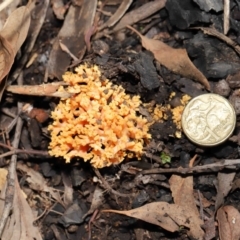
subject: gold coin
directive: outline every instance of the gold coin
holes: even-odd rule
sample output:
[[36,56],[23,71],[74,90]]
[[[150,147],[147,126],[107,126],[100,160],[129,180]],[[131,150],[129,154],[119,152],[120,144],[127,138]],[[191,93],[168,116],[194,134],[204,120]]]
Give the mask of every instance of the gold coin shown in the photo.
[[227,140],[234,130],[236,122],[236,116],[235,111],[233,107],[228,100],[219,95],[210,93],[208,94],[204,94],[194,98],[188,103],[183,112],[182,117],[182,128],[186,136],[193,142],[199,145],[204,146],[214,146],[219,144]]

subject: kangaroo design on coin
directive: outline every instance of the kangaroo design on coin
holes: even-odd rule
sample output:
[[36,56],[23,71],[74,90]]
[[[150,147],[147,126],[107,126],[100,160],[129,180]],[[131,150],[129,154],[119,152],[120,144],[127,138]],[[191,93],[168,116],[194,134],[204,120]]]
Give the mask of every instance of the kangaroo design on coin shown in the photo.
[[188,103],[183,112],[182,117],[182,127],[185,134],[191,141],[197,144],[204,146],[214,146],[219,144],[225,141],[232,133],[235,127],[236,121],[236,115],[234,109],[230,103],[226,99],[219,95],[210,93],[208,94],[204,94],[194,98]]

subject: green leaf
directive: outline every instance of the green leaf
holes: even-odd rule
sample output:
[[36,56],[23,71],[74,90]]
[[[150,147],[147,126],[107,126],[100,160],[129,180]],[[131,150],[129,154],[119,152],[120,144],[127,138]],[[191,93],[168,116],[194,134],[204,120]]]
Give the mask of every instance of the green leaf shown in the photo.
[[171,157],[167,154],[165,152],[161,152],[160,158],[161,158],[163,164],[170,163],[171,163]]

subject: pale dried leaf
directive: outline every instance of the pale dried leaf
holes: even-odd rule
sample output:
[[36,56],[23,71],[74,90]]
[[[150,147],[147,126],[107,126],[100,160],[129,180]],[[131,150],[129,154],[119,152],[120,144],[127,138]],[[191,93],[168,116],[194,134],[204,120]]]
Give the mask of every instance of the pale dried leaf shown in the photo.
[[207,90],[210,90],[210,85],[208,81],[205,77],[194,65],[189,58],[186,50],[184,49],[175,49],[162,42],[159,40],[150,39],[142,35],[136,30],[129,26],[128,27],[136,33],[141,39],[143,47],[152,52],[156,60],[157,60],[164,66],[173,72],[180,75],[190,79],[192,79],[199,82],[203,84]]
[[191,216],[191,221],[189,222],[190,226],[191,224],[190,235],[198,239],[204,235],[204,233],[201,227],[203,225],[203,221],[200,218],[200,216],[197,208],[195,202],[193,188],[193,177],[191,176],[186,177],[182,177],[178,175],[172,175],[169,181],[170,187],[174,200],[175,204],[181,206],[184,211],[188,213],[189,216]]
[[12,13],[7,20],[3,28],[0,32],[0,34],[11,46],[14,51],[14,57],[22,45],[25,40],[26,39],[30,24],[30,13],[27,7],[23,6],[18,8],[14,11]]
[[232,188],[232,183],[234,178],[236,174],[235,172],[229,173],[227,173],[219,172],[217,177],[218,181],[217,189],[217,193],[215,205],[215,210],[216,210],[224,203],[224,199],[228,194]]
[[0,168],[0,190],[1,192],[6,182],[6,180],[8,172],[5,168]]
[[6,226],[4,229],[1,240],[2,239],[7,240],[34,240],[32,239],[38,240],[42,240],[41,234],[36,226],[34,226],[34,217],[32,211],[23,194],[21,188],[20,190],[19,184],[16,177],[15,184],[14,194],[13,207],[12,214],[10,215]]
[[240,239],[240,230],[239,226],[240,222],[240,214],[238,211],[238,210],[231,206],[226,206],[219,208],[217,212],[217,219],[219,228],[219,232],[220,240],[236,240]]
[[[147,204],[141,207],[127,211],[109,210],[104,210],[101,212],[111,212],[120,214],[136,218],[156,225],[161,227],[166,230],[172,232],[178,231],[180,226],[184,226],[190,229],[190,232],[194,226],[192,217],[188,215],[188,214],[182,207],[175,204],[170,204],[166,202],[155,202],[153,203]],[[197,236],[196,239],[201,239],[201,236]]]
[[83,0],[81,8],[76,5],[72,5],[70,6],[64,21],[64,23],[53,45],[50,55],[48,63],[48,69],[49,77],[57,77],[58,79],[62,79],[62,76],[69,66],[71,62],[71,58],[67,52],[63,52],[59,44],[59,41],[67,47],[72,54],[77,55],[76,57],[79,59],[85,54],[86,48],[86,44],[84,40],[85,38],[85,33],[92,27],[94,18],[96,12],[97,4],[97,0],[88,1],[90,0]]
[[24,6],[17,9],[11,13],[6,22],[3,28],[0,32],[0,100],[6,85],[6,80],[2,81],[9,72],[12,66],[15,57],[17,52],[25,40],[29,29],[30,23],[30,14],[26,6]]
[[[9,3],[7,7],[5,3],[8,1],[4,0],[1,0],[2,4],[1,2],[0,13],[0,29],[2,29],[6,20],[9,16],[17,7],[20,3],[22,1],[18,0],[12,0],[10,4]],[[2,9],[1,8],[1,7],[5,9],[4,10]]]
[[[8,41],[0,35],[0,83],[4,77],[8,74],[13,63],[15,55],[14,56],[14,51]],[[4,84],[3,84],[4,86],[6,85]]]

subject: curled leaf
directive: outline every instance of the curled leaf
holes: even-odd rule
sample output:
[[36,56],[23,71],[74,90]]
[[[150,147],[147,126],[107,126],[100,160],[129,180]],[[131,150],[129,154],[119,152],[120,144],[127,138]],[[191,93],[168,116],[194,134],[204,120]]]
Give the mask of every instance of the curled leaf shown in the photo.
[[240,230],[239,226],[240,222],[240,214],[237,209],[232,206],[225,206],[220,208],[219,208],[217,212],[217,219],[219,227],[219,232],[220,240],[233,240],[240,239]]
[[174,204],[170,204],[166,202],[153,202],[138,208],[126,211],[111,210],[104,210],[101,212],[109,212],[116,213],[139,219],[149,223],[154,224],[163,228],[168,231],[173,232],[178,231],[182,225],[190,229],[190,235],[197,239],[202,239],[203,235],[203,232],[196,232],[194,218],[181,206]]
[[7,40],[0,35],[0,82],[9,72],[14,60],[14,52],[11,46]]
[[127,27],[131,29],[131,30],[135,32],[141,39],[143,47],[152,52],[156,60],[157,60],[164,66],[173,72],[180,75],[190,79],[192,79],[199,82],[203,84],[207,90],[210,90],[210,85],[208,81],[204,75],[196,68],[189,58],[186,50],[184,49],[175,49],[162,42],[159,40],[150,39],[142,35],[135,29],[129,26]]

